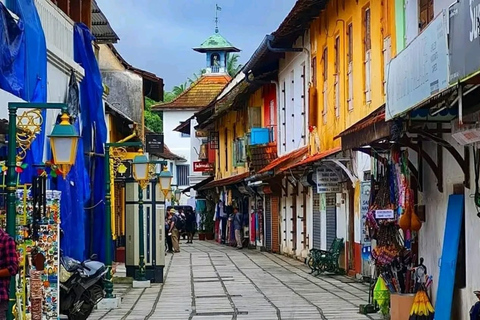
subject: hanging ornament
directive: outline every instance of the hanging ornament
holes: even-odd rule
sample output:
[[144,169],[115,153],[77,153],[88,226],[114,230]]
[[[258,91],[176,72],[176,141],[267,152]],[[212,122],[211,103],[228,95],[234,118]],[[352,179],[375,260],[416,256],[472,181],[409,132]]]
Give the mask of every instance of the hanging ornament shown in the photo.
[[28,166],[28,164],[24,163],[22,164],[21,162],[17,162],[16,165],[15,171],[18,173],[22,173]]

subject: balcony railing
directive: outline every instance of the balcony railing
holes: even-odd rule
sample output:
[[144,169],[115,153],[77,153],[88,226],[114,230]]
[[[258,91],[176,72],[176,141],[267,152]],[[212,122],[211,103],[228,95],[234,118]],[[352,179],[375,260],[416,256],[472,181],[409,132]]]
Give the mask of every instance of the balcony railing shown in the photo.
[[271,127],[261,128],[251,128],[250,132],[248,135],[248,145],[252,146],[257,145],[261,145],[270,143],[275,142],[275,139],[274,135],[275,133],[274,126],[269,126]]
[[62,11],[50,1],[46,0],[35,0],[35,4],[43,27],[48,49],[58,55],[61,59],[73,61],[74,57],[74,43],[73,38],[74,22]]

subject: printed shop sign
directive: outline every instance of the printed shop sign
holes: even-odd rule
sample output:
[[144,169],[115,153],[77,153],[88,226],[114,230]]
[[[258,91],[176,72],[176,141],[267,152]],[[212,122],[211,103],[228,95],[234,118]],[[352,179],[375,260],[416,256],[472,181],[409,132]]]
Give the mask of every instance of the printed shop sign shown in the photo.
[[480,49],[480,0],[466,0],[462,1],[458,1],[449,8],[449,39],[450,61],[450,83],[455,83],[459,81],[465,80],[478,73],[480,69],[480,59],[478,59],[478,53]]
[[341,182],[342,172],[338,170],[334,170],[330,168],[326,167],[319,167],[316,172],[317,180],[317,193],[341,193]]
[[213,170],[213,164],[211,163],[200,161],[196,161],[194,162],[193,163],[193,171],[196,172],[204,172]]

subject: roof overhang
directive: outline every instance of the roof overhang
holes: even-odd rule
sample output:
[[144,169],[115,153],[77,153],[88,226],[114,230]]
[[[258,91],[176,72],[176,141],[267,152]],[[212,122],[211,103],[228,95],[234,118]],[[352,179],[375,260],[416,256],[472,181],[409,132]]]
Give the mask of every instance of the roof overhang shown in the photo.
[[115,32],[111,26],[108,20],[99,7],[96,0],[92,0],[92,34],[94,35],[96,43],[116,43],[119,39],[118,35]]

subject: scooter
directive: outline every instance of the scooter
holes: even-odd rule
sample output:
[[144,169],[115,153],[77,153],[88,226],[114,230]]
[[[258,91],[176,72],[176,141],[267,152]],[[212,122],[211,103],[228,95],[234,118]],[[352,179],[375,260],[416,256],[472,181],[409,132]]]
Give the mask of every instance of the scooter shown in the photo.
[[102,262],[96,261],[97,255],[92,255],[90,259],[83,262],[80,262],[72,258],[63,255],[62,252],[60,260],[60,272],[59,276],[60,284],[60,313],[67,316],[69,320],[85,320],[88,318],[96,304],[104,298],[104,289],[105,277],[108,271],[106,267]]

